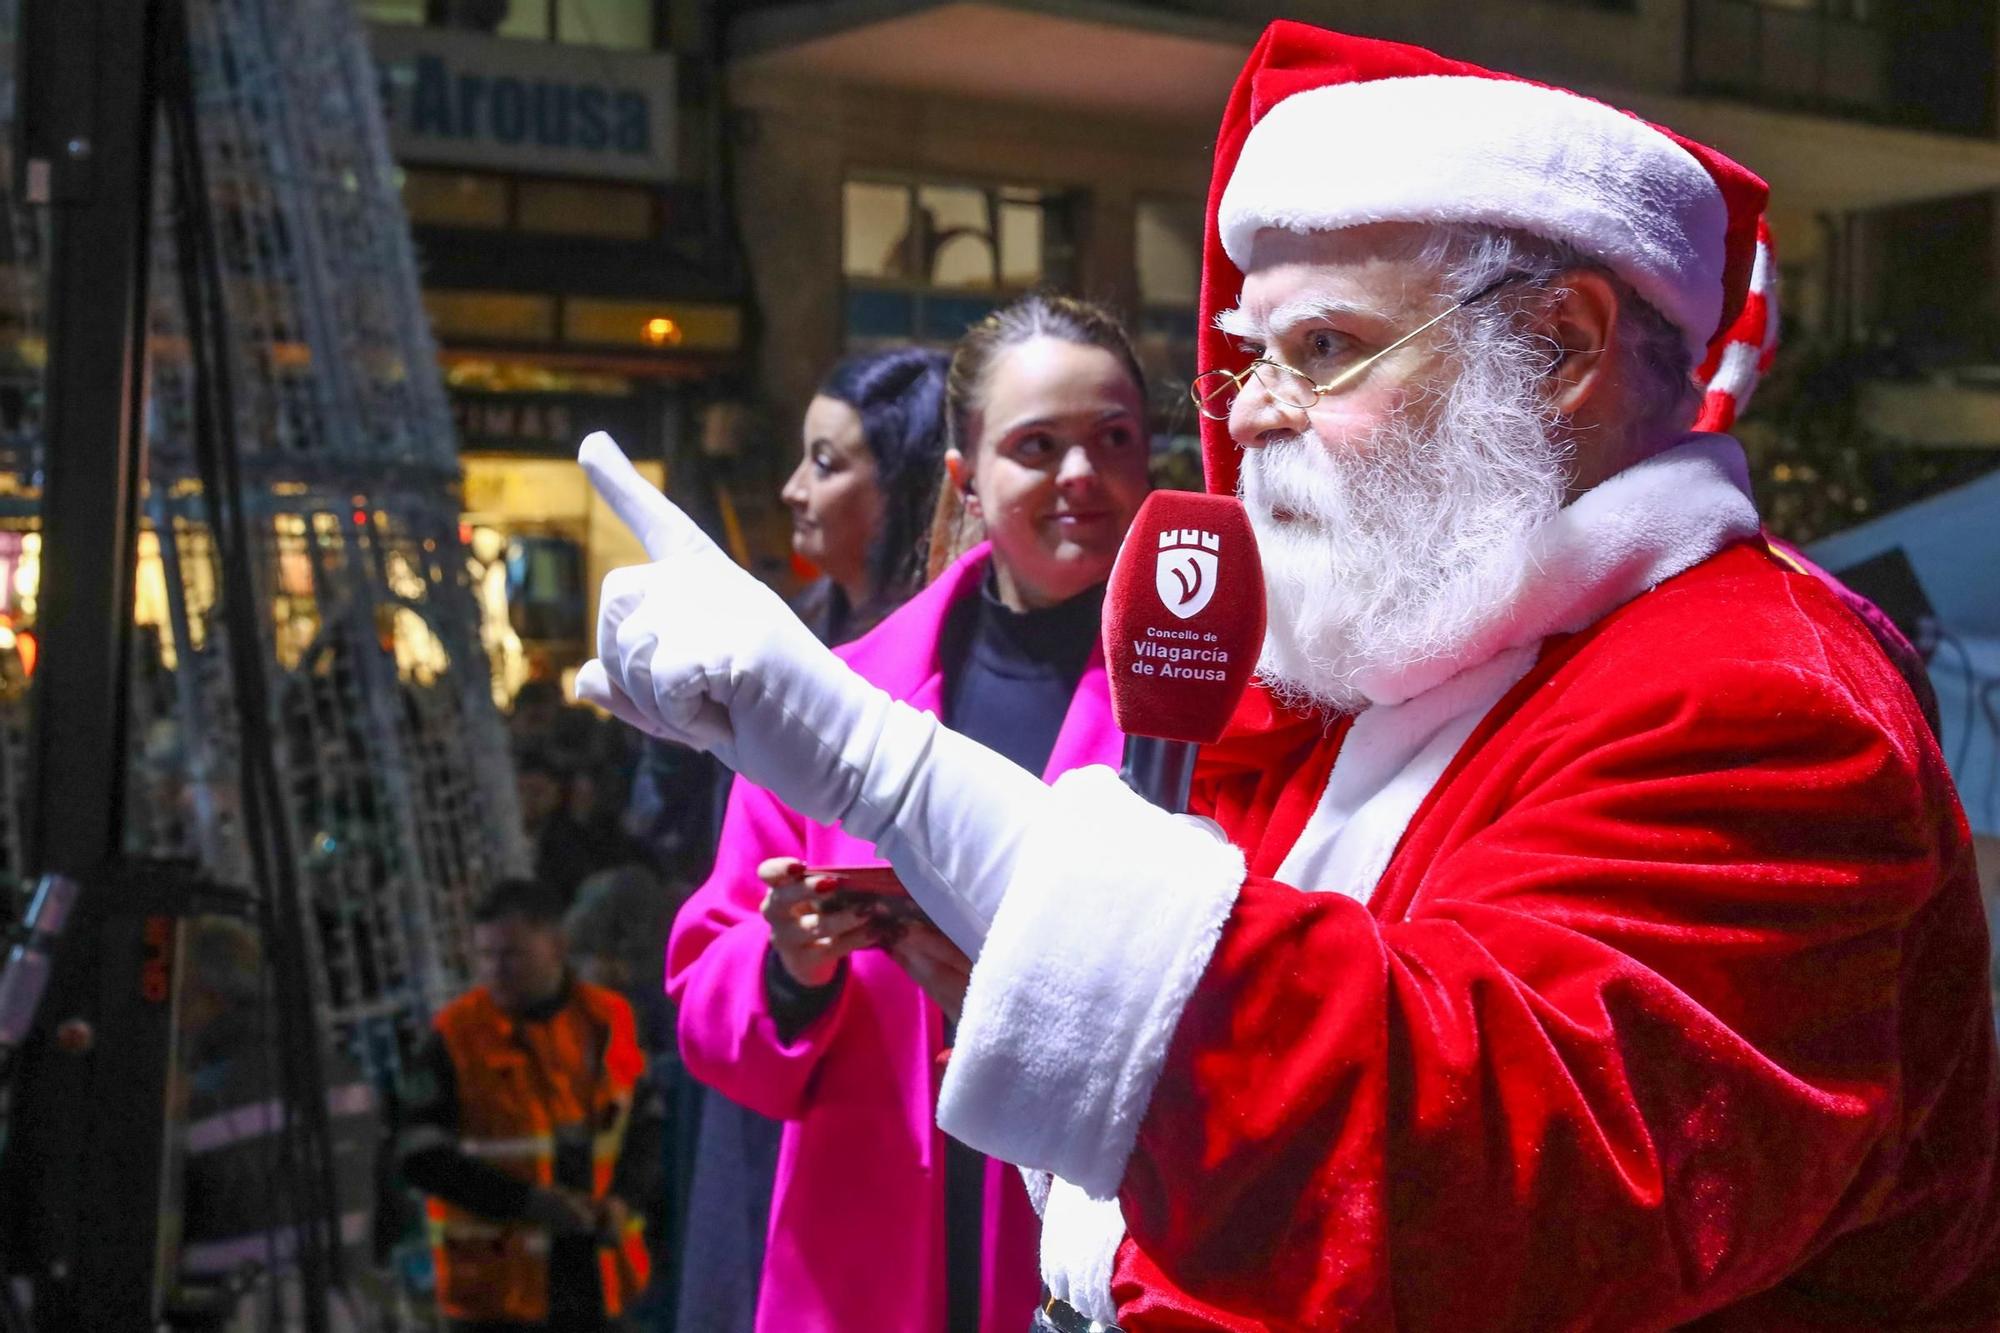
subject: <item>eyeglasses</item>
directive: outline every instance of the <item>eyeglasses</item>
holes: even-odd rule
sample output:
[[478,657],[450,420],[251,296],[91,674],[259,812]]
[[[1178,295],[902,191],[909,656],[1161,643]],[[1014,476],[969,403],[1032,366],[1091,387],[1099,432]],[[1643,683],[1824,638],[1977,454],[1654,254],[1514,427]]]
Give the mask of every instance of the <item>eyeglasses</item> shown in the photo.
[[1278,404],[1300,411],[1312,409],[1322,395],[1333,392],[1357,378],[1374,363],[1412,341],[1448,317],[1514,283],[1526,280],[1532,275],[1511,272],[1453,304],[1407,334],[1346,369],[1322,385],[1303,372],[1267,357],[1255,359],[1239,373],[1216,368],[1194,378],[1189,394],[1201,415],[1211,420],[1226,421],[1242,388],[1252,377]]

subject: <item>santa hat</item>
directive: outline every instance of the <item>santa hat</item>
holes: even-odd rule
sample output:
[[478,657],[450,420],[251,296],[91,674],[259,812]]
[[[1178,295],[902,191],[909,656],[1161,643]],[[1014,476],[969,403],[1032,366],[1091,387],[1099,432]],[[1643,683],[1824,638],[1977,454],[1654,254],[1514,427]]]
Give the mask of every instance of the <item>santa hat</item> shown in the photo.
[[[1213,323],[1216,313],[1237,304],[1254,235],[1266,227],[1304,233],[1389,221],[1486,224],[1564,241],[1623,279],[1683,333],[1706,390],[1699,428],[1727,429],[1769,363],[1777,327],[1763,181],[1719,152],[1579,94],[1452,60],[1418,47],[1344,35],[1281,19],[1267,28],[1234,86],[1218,135],[1206,230],[1200,342],[1201,368],[1240,368],[1247,359]],[[1233,493],[1238,466],[1225,423],[1203,420],[1204,450],[1209,489]]]

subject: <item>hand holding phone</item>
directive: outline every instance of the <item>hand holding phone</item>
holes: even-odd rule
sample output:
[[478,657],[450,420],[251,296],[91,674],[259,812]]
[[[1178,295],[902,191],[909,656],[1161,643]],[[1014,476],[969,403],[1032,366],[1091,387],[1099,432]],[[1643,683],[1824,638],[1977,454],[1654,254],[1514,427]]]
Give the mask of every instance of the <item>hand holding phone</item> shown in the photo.
[[806,866],[802,871],[807,885],[820,895],[826,913],[857,913],[867,920],[876,932],[875,944],[888,949],[913,925],[932,926],[927,915],[909,894],[889,865]]
[[832,910],[824,894],[816,891],[803,863],[791,856],[767,860],[758,867],[758,876],[769,888],[760,910],[770,930],[772,950],[785,971],[800,985],[814,989],[831,982],[846,955],[875,943],[873,919],[859,911]]

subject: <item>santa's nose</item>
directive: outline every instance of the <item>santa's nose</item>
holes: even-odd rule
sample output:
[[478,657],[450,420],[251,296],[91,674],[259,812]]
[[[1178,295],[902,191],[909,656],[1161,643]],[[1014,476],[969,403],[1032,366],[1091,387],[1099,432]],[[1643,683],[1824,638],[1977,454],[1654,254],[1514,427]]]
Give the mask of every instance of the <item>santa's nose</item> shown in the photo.
[[1261,376],[1251,375],[1246,380],[1231,407],[1227,425],[1232,440],[1241,448],[1257,448],[1295,436],[1302,427],[1306,414],[1302,409],[1282,403],[1264,384]]

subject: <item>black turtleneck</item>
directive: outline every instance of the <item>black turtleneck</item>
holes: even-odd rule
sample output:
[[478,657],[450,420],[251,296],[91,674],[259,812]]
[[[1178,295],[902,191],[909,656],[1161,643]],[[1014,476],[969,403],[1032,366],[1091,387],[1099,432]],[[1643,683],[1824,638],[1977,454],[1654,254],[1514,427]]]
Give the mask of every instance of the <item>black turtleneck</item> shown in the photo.
[[1000,753],[1037,776],[1045,769],[1080,678],[1099,637],[1104,588],[1100,585],[1054,606],[1015,612],[1001,603],[990,572],[978,597],[962,599],[949,613],[939,648],[945,684],[944,719],[948,726]]
[[[1016,612],[1001,603],[990,571],[978,597],[961,599],[950,611],[939,647],[944,680],[944,720],[951,728],[993,749],[1038,777],[1045,770],[1082,674],[1099,639],[1103,590],[1101,585],[1051,607]],[[947,1327],[954,1331],[978,1329],[983,1263],[985,1158],[954,1139],[946,1138]]]

